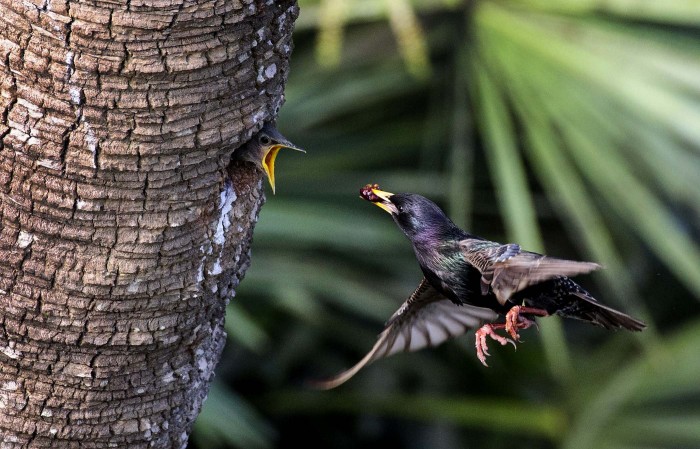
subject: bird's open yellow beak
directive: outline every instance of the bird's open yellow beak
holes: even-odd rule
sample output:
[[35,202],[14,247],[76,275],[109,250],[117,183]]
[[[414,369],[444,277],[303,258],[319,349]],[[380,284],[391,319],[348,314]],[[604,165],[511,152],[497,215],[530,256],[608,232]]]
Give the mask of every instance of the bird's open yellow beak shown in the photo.
[[287,148],[305,153],[307,152],[305,150],[289,145],[275,144],[266,149],[262,161],[262,166],[267,176],[271,186],[274,195],[275,192],[275,161],[279,152],[283,148]]
[[372,201],[372,203],[381,208],[387,212],[391,214],[397,214],[398,212],[396,206],[388,199],[395,194],[388,192],[373,188],[371,191],[372,194],[381,199],[381,201]]

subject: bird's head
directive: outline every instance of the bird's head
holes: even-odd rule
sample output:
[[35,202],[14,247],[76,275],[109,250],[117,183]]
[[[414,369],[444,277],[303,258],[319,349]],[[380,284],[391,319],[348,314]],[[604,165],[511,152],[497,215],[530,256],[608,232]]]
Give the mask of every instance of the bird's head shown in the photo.
[[288,140],[278,131],[273,123],[267,122],[259,132],[255,135],[240,149],[236,151],[240,156],[241,159],[251,162],[259,169],[265,173],[270,183],[274,195],[275,189],[275,161],[280,150],[286,148],[305,153],[305,151],[292,143]]
[[397,224],[411,241],[415,242],[423,238],[430,238],[453,230],[457,227],[434,202],[418,194],[406,193],[399,193],[395,194],[380,190],[377,184],[372,185],[368,184],[361,189],[361,197],[369,201],[389,213]]

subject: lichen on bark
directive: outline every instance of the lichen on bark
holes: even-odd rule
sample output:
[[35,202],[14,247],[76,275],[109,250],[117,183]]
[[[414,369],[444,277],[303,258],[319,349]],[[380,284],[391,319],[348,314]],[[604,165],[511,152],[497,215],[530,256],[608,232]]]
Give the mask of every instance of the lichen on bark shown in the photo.
[[298,12],[295,1],[132,1],[121,4],[106,1],[0,0],[0,440],[3,448],[184,447],[193,421],[200,410],[226,337],[222,327],[225,306],[249,264],[249,246],[257,213],[264,199],[260,174],[248,166],[230,162],[232,152],[280,110],[288,69],[292,28]]

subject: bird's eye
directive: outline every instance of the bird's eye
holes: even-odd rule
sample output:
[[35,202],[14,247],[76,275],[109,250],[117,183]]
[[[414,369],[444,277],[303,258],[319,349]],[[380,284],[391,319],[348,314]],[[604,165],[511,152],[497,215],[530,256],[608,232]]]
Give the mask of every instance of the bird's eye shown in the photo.
[[397,207],[399,212],[399,213],[403,213],[404,211],[404,210],[403,206],[399,206]]
[[261,136],[259,140],[261,144],[266,145],[270,144],[271,143],[271,139],[268,136],[264,135],[262,136]]

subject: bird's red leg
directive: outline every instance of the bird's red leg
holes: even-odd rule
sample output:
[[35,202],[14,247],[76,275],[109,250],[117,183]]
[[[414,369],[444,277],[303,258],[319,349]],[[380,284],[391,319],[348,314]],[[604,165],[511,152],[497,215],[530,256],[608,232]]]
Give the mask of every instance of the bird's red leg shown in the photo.
[[[521,329],[526,329],[536,323],[520,314],[526,314],[540,316],[549,316],[547,310],[522,306],[514,306],[507,312],[505,323],[499,324],[485,324],[476,331],[476,349],[478,358],[484,366],[488,366],[485,357],[489,355],[486,341],[487,335],[502,345],[510,343],[515,347],[515,342],[519,340],[519,335],[517,331]],[[500,336],[494,331],[504,329],[513,339]]]
[[485,357],[489,355],[485,337],[489,336],[494,340],[503,345],[510,343],[515,347],[515,342],[510,339],[501,336],[495,333],[495,329],[502,329],[506,328],[506,324],[485,324],[476,331],[476,342],[475,340],[477,357],[483,365],[488,367]]
[[520,314],[527,314],[539,316],[547,316],[550,314],[546,311],[547,310],[522,306],[515,306],[510,309],[506,315],[505,329],[515,341],[519,341],[519,335],[517,331],[520,329],[527,329],[535,322],[524,317]]

